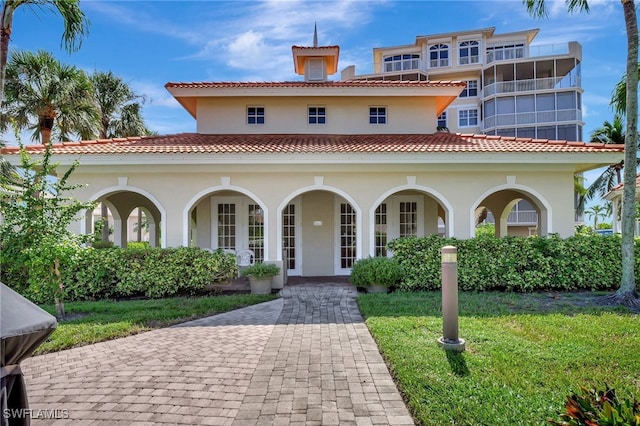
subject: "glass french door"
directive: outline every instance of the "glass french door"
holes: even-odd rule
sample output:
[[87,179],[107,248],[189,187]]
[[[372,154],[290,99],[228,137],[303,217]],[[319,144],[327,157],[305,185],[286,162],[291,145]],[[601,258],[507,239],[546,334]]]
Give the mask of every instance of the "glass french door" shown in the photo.
[[212,197],[212,242],[217,244],[216,248],[231,250],[251,249],[254,253],[256,261],[262,261],[264,257],[264,215],[261,207],[247,197]]

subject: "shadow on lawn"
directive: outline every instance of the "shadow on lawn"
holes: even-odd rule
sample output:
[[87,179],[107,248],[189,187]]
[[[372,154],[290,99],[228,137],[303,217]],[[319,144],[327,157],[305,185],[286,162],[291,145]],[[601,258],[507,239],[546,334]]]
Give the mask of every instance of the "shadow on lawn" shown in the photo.
[[463,353],[449,350],[445,351],[447,359],[453,373],[457,376],[462,377],[470,375],[470,371],[468,367]]

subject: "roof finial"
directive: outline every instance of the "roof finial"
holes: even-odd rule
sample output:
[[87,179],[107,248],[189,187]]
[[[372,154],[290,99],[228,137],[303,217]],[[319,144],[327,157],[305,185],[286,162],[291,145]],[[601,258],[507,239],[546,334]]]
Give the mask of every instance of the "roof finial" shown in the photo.
[[318,47],[317,27],[317,22],[315,22],[314,25],[314,32],[313,43],[313,47],[316,48]]

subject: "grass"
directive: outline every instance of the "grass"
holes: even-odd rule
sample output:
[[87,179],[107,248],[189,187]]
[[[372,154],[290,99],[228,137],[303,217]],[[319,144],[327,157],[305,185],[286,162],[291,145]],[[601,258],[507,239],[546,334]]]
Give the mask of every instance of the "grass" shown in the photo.
[[545,294],[461,293],[459,301],[460,313],[459,324],[460,336],[466,340],[466,351],[459,354],[442,350],[435,342],[442,335],[441,292],[423,293],[394,293],[386,295],[367,294],[359,297],[358,302],[367,324],[385,357],[416,419],[423,425],[541,425],[562,411],[567,395],[582,386],[603,388],[606,382],[615,389],[619,397],[640,398],[640,315],[616,308],[596,308],[589,301],[594,295],[564,294],[554,297]]
[[[141,332],[236,309],[254,304],[272,300],[278,296],[272,295],[242,295],[215,296],[191,298],[184,297],[150,300],[116,301],[76,302],[64,303],[68,320],[59,322],[58,327],[45,343],[36,350],[35,354],[42,354],[127,336]],[[55,314],[54,305],[41,306],[50,313]]]

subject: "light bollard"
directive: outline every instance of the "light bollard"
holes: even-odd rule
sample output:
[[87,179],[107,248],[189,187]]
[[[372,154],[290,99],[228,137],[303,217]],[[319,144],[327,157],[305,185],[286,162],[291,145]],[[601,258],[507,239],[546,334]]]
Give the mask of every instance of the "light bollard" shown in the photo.
[[457,265],[457,248],[453,246],[446,246],[441,249],[442,293],[443,334],[438,340],[439,345],[446,350],[461,352],[465,350],[465,340],[458,337],[458,288]]

